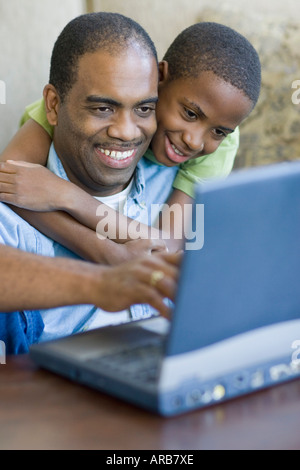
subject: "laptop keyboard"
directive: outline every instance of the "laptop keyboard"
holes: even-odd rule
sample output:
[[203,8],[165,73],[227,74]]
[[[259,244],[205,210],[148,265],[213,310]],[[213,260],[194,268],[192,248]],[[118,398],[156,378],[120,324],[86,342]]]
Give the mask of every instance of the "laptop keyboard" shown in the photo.
[[88,363],[101,369],[109,370],[115,374],[120,376],[124,375],[138,381],[149,383],[155,382],[158,378],[160,362],[163,352],[163,345],[165,344],[161,341],[124,350],[104,356],[99,357],[88,360]]

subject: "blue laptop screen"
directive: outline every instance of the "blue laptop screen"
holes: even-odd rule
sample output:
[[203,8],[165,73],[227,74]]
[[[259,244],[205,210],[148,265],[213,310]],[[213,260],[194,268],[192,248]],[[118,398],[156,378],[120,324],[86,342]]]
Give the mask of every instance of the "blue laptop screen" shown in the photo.
[[[300,317],[300,162],[273,165],[237,172],[225,180],[197,188],[194,210],[197,204],[204,204],[204,247],[197,250],[186,250],[184,257],[167,350],[169,356],[198,349],[222,340],[259,327]],[[295,339],[300,333],[295,332]]]

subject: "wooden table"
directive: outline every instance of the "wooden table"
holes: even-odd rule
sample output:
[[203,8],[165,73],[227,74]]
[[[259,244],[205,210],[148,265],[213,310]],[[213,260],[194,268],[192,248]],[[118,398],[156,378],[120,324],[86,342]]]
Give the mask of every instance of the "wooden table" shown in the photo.
[[25,356],[7,357],[7,365],[0,365],[0,449],[62,449],[137,450],[174,450],[269,449],[300,449],[300,380],[298,380],[205,409],[196,411],[174,418],[162,418],[83,386],[75,384],[51,373],[37,368],[31,361],[29,357]]

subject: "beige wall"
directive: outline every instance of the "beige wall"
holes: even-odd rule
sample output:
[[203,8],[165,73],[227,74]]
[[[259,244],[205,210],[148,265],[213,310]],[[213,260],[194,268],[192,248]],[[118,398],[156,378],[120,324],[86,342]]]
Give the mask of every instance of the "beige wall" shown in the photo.
[[0,98],[0,150],[1,152],[17,129],[18,122],[25,106],[41,96],[43,87],[48,81],[49,64],[52,49],[55,39],[68,21],[85,11],[85,2],[81,0],[0,0],[0,80],[6,84],[6,104],[1,104],[2,100]]

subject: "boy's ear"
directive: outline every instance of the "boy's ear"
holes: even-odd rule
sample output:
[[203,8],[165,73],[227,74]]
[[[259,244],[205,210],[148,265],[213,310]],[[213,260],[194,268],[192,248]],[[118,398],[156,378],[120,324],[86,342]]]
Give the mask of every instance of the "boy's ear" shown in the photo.
[[159,84],[163,84],[168,79],[169,75],[168,62],[164,60],[160,62],[159,63]]
[[60,99],[55,87],[51,84],[47,84],[43,90],[43,94],[47,116],[48,121],[50,125],[55,126],[57,125],[58,121],[58,113],[60,105]]

